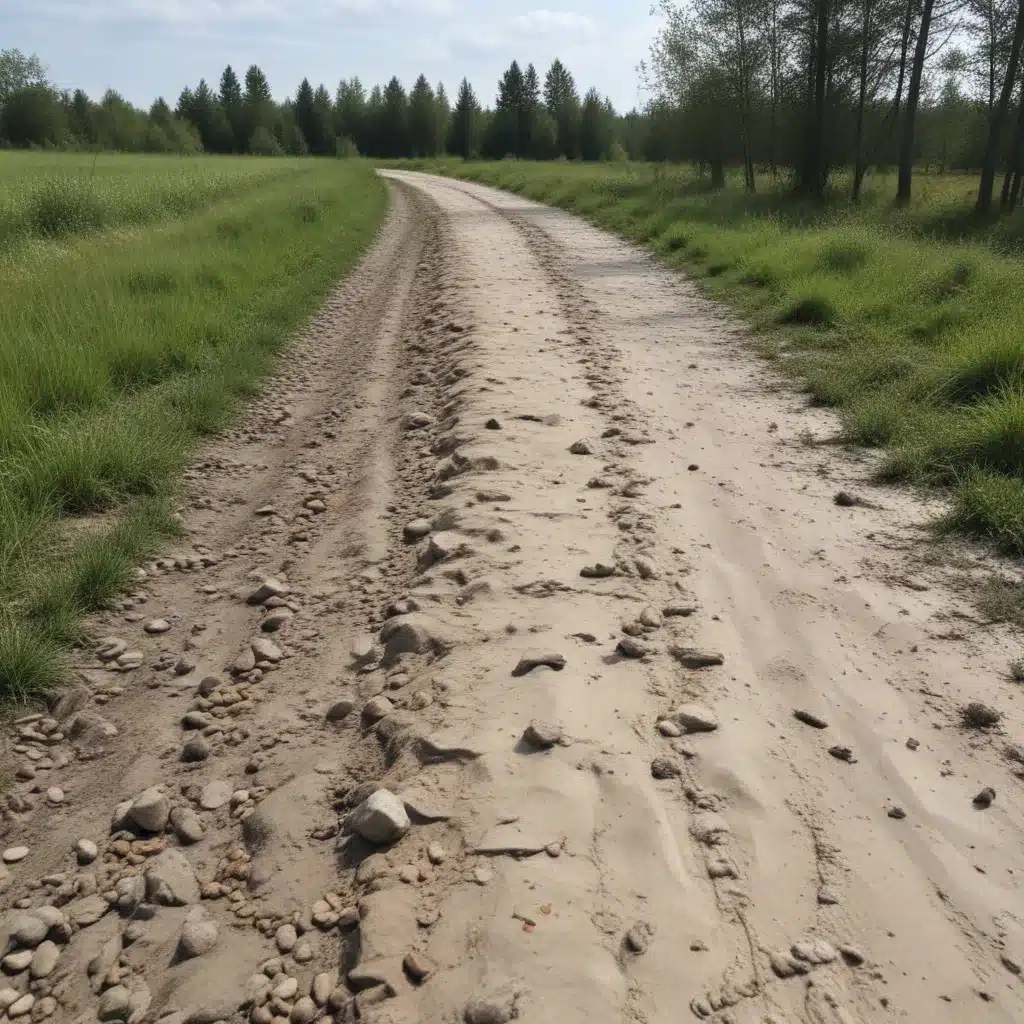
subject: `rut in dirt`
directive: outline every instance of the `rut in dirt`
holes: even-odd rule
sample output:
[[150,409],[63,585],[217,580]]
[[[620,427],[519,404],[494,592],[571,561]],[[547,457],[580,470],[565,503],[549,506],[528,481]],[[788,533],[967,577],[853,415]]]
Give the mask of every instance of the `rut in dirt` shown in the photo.
[[[953,724],[998,650],[953,650],[934,636],[956,598],[935,587],[906,594],[872,569],[873,537],[905,538],[911,509],[892,500],[836,511],[834,486],[864,487],[853,466],[825,480],[793,437],[829,422],[766,383],[725,314],[631,248],[564,215],[476,186],[392,171],[393,211],[373,251],[316,318],[241,426],[211,444],[190,473],[182,548],[146,568],[137,592],[94,624],[96,648],[82,650],[78,682],[46,713],[17,724],[8,750],[17,782],[8,798],[5,944],[7,1018],[269,1024],[530,1021],[870,1022],[897,1011],[912,1019],[1013,1021],[1020,1013],[1021,933],[1013,907],[1022,807],[994,731],[966,735]],[[998,728],[1019,728],[1004,689],[979,695],[1005,710]],[[947,693],[921,701],[920,682],[941,673]],[[970,799],[993,779],[996,798],[981,810]]]

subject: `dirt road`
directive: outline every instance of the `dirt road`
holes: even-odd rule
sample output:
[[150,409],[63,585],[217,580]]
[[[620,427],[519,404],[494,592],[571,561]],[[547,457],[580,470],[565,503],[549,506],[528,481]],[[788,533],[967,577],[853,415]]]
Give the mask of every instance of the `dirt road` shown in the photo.
[[[836,429],[743,349],[731,316],[633,249],[563,214],[467,183],[393,172],[393,211],[372,254],[326,306],[238,429],[213,443],[191,471],[180,547],[143,571],[137,594],[95,623],[96,647],[81,650],[77,683],[48,715],[12,728],[8,741],[6,976],[0,999],[10,1018],[212,1024],[216,1021],[539,1022],[1007,1022],[1024,1020],[1024,835],[1022,690],[1007,674],[1013,638],[978,628],[967,606],[922,559],[921,511],[907,496],[866,486],[866,467],[816,444]],[[841,489],[870,503],[836,504]]]

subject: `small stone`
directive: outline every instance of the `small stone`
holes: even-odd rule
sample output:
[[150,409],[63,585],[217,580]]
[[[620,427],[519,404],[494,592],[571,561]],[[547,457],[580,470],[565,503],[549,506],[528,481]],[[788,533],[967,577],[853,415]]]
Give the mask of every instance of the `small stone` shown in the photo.
[[630,951],[638,955],[646,953],[654,931],[651,926],[645,922],[641,921],[633,925],[627,932],[625,936],[625,944]]
[[597,579],[610,577],[615,575],[617,571],[615,567],[598,562],[593,566],[587,566],[580,570],[580,577]]
[[176,836],[183,845],[190,845],[200,841],[204,835],[204,830],[198,814],[190,807],[178,807],[171,812],[170,821]]
[[830,747],[828,751],[831,756],[847,763],[856,763],[851,747],[840,745],[835,745]]
[[403,529],[403,535],[406,540],[410,542],[414,542],[428,536],[431,532],[433,527],[431,521],[424,518],[419,518],[405,525]]
[[824,729],[828,728],[828,724],[826,720],[811,712],[803,709],[794,709],[793,714],[796,719],[816,729]]
[[39,917],[34,914],[20,915],[16,920],[11,934],[16,943],[22,947],[35,948],[44,940],[49,930],[49,926]]
[[254,652],[249,648],[240,653],[231,666],[230,670],[233,675],[243,675],[252,671],[255,667],[256,659]]
[[431,864],[439,865],[447,859],[447,854],[444,848],[438,842],[431,842],[427,848],[427,857]]
[[0,856],[5,864],[12,864],[17,863],[26,858],[29,853],[29,848],[25,846],[16,846],[5,849]]
[[512,673],[513,677],[521,677],[538,667],[544,666],[549,667],[556,671],[560,671],[565,667],[566,661],[564,656],[556,652],[529,652],[521,657],[516,667]]
[[19,973],[29,967],[35,951],[31,949],[24,949],[10,953],[3,957],[2,963],[4,970],[14,974]]
[[103,1021],[127,1020],[130,994],[126,988],[120,985],[115,985],[105,991],[101,997],[97,1011],[98,1020]]
[[80,839],[75,846],[75,853],[79,864],[84,866],[93,862],[98,856],[99,852],[97,844],[87,839]]
[[556,841],[545,846],[545,851],[550,858],[557,858],[561,856],[562,850],[562,845]]
[[313,1000],[307,996],[303,996],[296,1001],[291,1011],[290,1019],[291,1024],[310,1024],[318,1015],[319,1011],[317,1006]]
[[539,749],[549,749],[563,742],[563,730],[558,726],[534,720],[527,726],[522,736],[522,741],[532,747]]
[[171,628],[170,623],[163,619],[155,619],[146,623],[143,628],[146,633],[153,635],[160,635],[168,632]]
[[506,1024],[518,1016],[516,1004],[520,993],[514,988],[507,986],[484,993],[471,1000],[466,1006],[463,1014],[465,1024]]
[[594,443],[588,439],[580,439],[571,444],[568,450],[571,454],[578,455],[592,455],[594,452]]
[[866,957],[858,948],[848,944],[845,944],[838,947],[839,954],[848,965],[853,966],[860,966],[865,962]]
[[639,617],[640,623],[649,628],[660,628],[663,623],[663,619],[662,614],[652,607],[647,607],[641,613]]
[[308,942],[302,942],[297,944],[292,954],[293,958],[297,964],[305,964],[311,961],[315,956],[315,951],[312,945]]
[[47,801],[52,805],[58,805],[63,803],[65,799],[65,793],[60,787],[52,786],[47,789],[46,793]]
[[672,645],[669,650],[673,657],[686,668],[695,669],[722,665],[725,659],[722,653]]
[[20,998],[20,993],[15,989],[8,987],[0,987],[0,1011],[4,1011]]
[[282,953],[288,953],[294,948],[297,942],[297,935],[295,927],[290,924],[284,924],[279,927],[275,933],[275,942],[278,950]]
[[213,780],[205,785],[202,789],[199,802],[202,809],[207,810],[216,810],[228,803],[231,797],[233,789],[230,783],[224,780]]
[[413,981],[419,983],[424,981],[437,970],[437,965],[422,953],[411,951],[404,956],[403,965],[406,972]]
[[416,884],[419,880],[419,870],[414,864],[408,864],[402,866],[399,871],[398,876],[401,881],[407,884]]
[[298,994],[298,979],[285,975],[274,988],[272,993],[275,999],[279,999],[283,1001],[290,1001]]
[[133,801],[129,810],[128,815],[132,822],[145,831],[153,833],[162,833],[168,823],[170,812],[170,802],[168,796],[153,786],[139,794]]
[[666,719],[658,722],[656,727],[662,736],[673,738],[677,738],[682,735],[682,731],[679,725],[672,721]]
[[103,897],[97,894],[93,894],[81,898],[67,905],[66,914],[71,923],[80,928],[88,927],[101,919],[109,909],[109,904]]
[[817,900],[820,905],[838,905],[841,901],[839,894],[834,888],[823,884],[819,889],[817,895]]
[[702,940],[698,939],[691,942],[689,946],[689,949],[694,952],[704,952],[708,951],[707,943]]
[[901,820],[906,818],[906,812],[901,806],[892,806],[887,812],[888,816],[894,819]]
[[176,663],[174,667],[174,674],[179,677],[187,675],[193,672],[197,667],[198,663],[196,659],[188,655],[183,655]]
[[653,648],[648,644],[643,641],[627,635],[621,638],[618,642],[616,649],[617,653],[625,657],[635,659],[641,659],[646,657],[653,652]]
[[356,706],[353,700],[346,698],[338,701],[329,708],[326,714],[327,721],[334,722],[342,721],[354,712]]
[[261,629],[265,632],[269,633],[278,631],[291,620],[294,614],[290,608],[280,608],[274,610],[264,617],[261,623]]
[[219,930],[215,921],[207,916],[201,908],[195,908],[188,916],[183,926],[179,942],[179,947],[184,958],[192,958],[201,956],[213,949],[219,939]]
[[272,577],[264,580],[261,585],[248,595],[247,603],[255,605],[262,604],[273,597],[284,597],[291,593],[291,588],[277,579]]
[[407,415],[404,420],[404,425],[407,430],[421,429],[429,426],[434,423],[434,417],[420,411],[416,411]]
[[266,661],[276,664],[282,659],[283,655],[280,649],[272,642],[268,638],[258,637],[250,641],[250,648],[257,661]]
[[321,1007],[325,1006],[336,986],[336,976],[331,972],[323,972],[314,976],[311,985],[311,997],[316,1004]]
[[211,746],[208,739],[200,733],[188,739],[183,746],[181,753],[181,761],[187,763],[196,763],[206,760],[211,755]]
[[497,419],[492,417],[486,421],[485,428],[491,430],[498,430],[502,429],[501,424]]
[[719,727],[719,723],[715,715],[708,709],[701,705],[692,703],[681,706],[673,712],[672,717],[685,733],[692,733],[716,731]]
[[32,993],[27,993],[21,996],[7,1008],[7,1014],[9,1018],[14,1019],[22,1016],[30,1012],[35,1005],[36,999]]
[[373,724],[388,716],[394,711],[394,706],[388,698],[383,696],[378,696],[373,698],[364,705],[361,715],[362,720],[368,724]]
[[906,742],[906,746],[910,751],[915,751],[920,747],[920,743],[917,739],[910,737]]
[[413,693],[410,699],[409,704],[410,709],[416,711],[424,710],[433,704],[434,698],[430,692],[424,690],[420,690]]
[[145,870],[146,892],[148,900],[163,906],[182,906],[197,902],[199,898],[199,886],[189,861],[179,849],[172,847],[166,849],[151,860]]
[[671,778],[677,778],[681,776],[682,772],[678,764],[670,758],[662,756],[658,756],[652,760],[650,769],[652,777],[659,780],[663,780]]
[[402,801],[387,789],[378,789],[367,798],[350,814],[347,822],[349,829],[368,841],[377,844],[385,844],[393,842],[402,837],[410,829],[410,821]]
[[472,876],[474,881],[481,886],[487,886],[493,879],[494,875],[490,867],[486,866],[479,866],[473,869]]
[[658,574],[657,567],[653,560],[644,556],[638,556],[634,558],[634,565],[640,578],[645,580],[658,578]]
[[1008,971],[1016,976],[1020,976],[1022,972],[1022,966],[1006,954],[1001,954],[1001,961],[1003,965]]
[[989,807],[994,801],[996,797],[995,790],[991,787],[985,787],[974,797],[973,802],[976,807],[983,809]]

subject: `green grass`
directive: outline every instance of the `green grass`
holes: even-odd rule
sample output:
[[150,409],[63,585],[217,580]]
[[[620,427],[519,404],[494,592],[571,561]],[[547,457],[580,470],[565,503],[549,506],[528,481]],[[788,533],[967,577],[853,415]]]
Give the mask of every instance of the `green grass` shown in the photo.
[[812,402],[838,408],[846,442],[886,449],[882,478],[949,488],[954,508],[941,525],[993,541],[1007,553],[1024,554],[1024,236],[1024,212],[980,222],[970,214],[978,180],[967,175],[916,176],[914,202],[904,210],[893,206],[894,178],[884,174],[870,179],[860,205],[848,202],[848,183],[840,177],[825,204],[810,204],[762,175],[758,194],[747,195],[735,175],[717,192],[691,168],[639,164],[469,163],[448,160],[413,166],[500,187],[567,209],[649,247],[666,262],[697,277],[709,294],[731,303],[763,332],[760,348],[801,380]]
[[93,173],[91,156],[0,153],[0,410],[0,700],[23,700],[58,683],[67,645],[80,637],[82,617],[126,589],[133,567],[176,527],[170,509],[178,475],[196,442],[224,426],[241,398],[252,395],[291,335],[369,245],[387,206],[386,190],[367,163],[353,161],[100,157]]

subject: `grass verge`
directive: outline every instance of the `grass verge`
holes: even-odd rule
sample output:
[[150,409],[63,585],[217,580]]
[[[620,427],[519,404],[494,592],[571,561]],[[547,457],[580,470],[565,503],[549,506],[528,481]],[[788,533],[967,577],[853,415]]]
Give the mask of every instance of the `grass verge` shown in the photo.
[[[178,179],[163,166],[143,214],[120,205],[119,195],[137,204],[149,166],[146,157],[106,157],[105,221],[73,223],[61,232],[23,233],[5,249],[0,237],[0,496],[0,701],[22,701],[60,681],[68,644],[79,638],[83,616],[123,591],[140,559],[176,527],[170,505],[179,473],[196,442],[225,425],[240,399],[252,394],[290,336],[370,244],[387,206],[386,188],[363,162],[178,159]],[[63,171],[50,174],[48,188],[76,198],[84,187]],[[26,188],[0,157],[0,192]],[[191,198],[169,203],[159,198],[180,193]],[[118,181],[110,162],[132,183]]]
[[883,478],[950,488],[954,506],[942,526],[991,540],[1007,553],[1024,554],[1024,300],[1024,210],[998,220],[976,221],[969,212],[977,181],[969,176],[918,177],[915,203],[905,210],[892,207],[893,182],[886,176],[875,177],[860,205],[849,204],[842,180],[828,203],[814,206],[793,197],[781,184],[749,197],[735,180],[716,192],[692,169],[639,164],[467,163],[451,160],[405,165],[508,189],[536,200],[564,208],[651,248],[666,262],[700,279],[709,293],[734,305],[771,340],[769,353],[803,382],[813,402],[839,408],[846,442],[886,449]]

